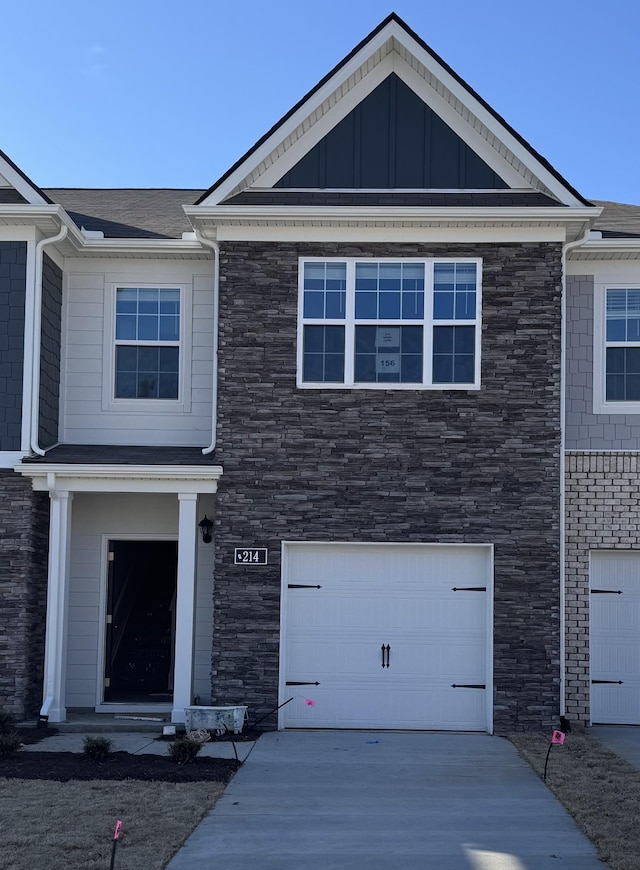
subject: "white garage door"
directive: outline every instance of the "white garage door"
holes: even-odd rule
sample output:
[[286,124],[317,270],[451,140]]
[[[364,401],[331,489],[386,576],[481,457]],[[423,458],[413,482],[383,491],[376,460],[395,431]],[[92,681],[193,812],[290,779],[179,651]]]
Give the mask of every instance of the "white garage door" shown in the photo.
[[[281,709],[280,727],[388,728],[450,730],[491,730],[491,644],[492,560],[490,547],[474,546],[343,544],[286,544],[284,550],[281,661],[281,702],[294,698]],[[315,706],[305,704],[305,697],[315,701]]]
[[640,552],[609,552],[591,553],[591,610],[590,627],[591,649],[591,719],[593,723],[602,723],[635,725],[640,724]]

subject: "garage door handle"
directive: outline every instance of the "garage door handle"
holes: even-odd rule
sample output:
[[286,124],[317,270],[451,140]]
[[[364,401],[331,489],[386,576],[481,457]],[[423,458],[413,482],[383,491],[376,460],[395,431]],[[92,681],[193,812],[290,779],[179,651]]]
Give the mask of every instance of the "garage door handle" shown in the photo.
[[611,680],[599,680],[593,679],[595,680],[591,680],[592,684],[615,684],[622,685],[624,681],[618,680],[619,681]]
[[486,684],[452,684],[452,688],[458,688],[479,689],[486,689]]
[[384,643],[381,647],[382,657],[382,668],[389,667],[390,653],[390,645],[387,644],[385,647]]

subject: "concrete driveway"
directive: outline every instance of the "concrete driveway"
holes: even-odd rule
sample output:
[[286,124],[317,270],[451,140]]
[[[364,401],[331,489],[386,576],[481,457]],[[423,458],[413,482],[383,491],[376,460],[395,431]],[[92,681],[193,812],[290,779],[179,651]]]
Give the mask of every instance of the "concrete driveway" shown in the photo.
[[624,759],[640,771],[640,726],[608,725],[595,725],[590,728],[590,733],[598,739],[604,746]]
[[264,734],[216,806],[170,863],[167,870],[316,870],[499,870],[603,870],[593,848],[550,792],[506,740],[486,735],[390,732],[289,731]]

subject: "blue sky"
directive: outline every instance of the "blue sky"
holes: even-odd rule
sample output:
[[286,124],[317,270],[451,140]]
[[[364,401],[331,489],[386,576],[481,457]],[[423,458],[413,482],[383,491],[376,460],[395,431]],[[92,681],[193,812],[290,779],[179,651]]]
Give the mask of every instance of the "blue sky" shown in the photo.
[[640,5],[636,0],[535,0],[324,0],[318,3],[287,0],[193,0],[182,4],[160,0],[111,0],[103,4],[72,0],[32,0],[3,5],[2,22],[0,147],[41,187],[208,187],[392,10],[401,17],[585,196],[640,204],[638,64],[639,59]]

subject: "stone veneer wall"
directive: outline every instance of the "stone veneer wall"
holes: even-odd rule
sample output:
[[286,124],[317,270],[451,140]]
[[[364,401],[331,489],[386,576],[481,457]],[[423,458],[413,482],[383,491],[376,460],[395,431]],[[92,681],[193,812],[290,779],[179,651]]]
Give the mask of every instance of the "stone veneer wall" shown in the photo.
[[590,569],[590,551],[599,549],[618,550],[640,549],[640,454],[636,452],[618,452],[614,453],[569,451],[567,455],[566,468],[566,633],[566,708],[568,717],[585,724],[590,721],[589,621]]
[[0,243],[0,451],[20,451],[21,445],[25,304],[27,243],[23,242],[4,242]]
[[40,386],[39,426],[39,442],[42,447],[47,448],[58,442],[60,383],[62,295],[62,271],[45,253],[43,263]]
[[46,494],[32,492],[30,481],[10,470],[0,470],[0,615],[0,709],[14,713],[19,719],[37,714],[42,698],[47,577],[48,529],[48,498]]
[[[472,245],[247,243],[221,243],[218,439],[216,457],[224,469],[217,498],[214,640],[212,675],[213,703],[245,703],[258,715],[277,705],[281,541],[492,542],[495,546],[494,667],[494,720],[497,731],[550,724],[559,713],[559,551],[561,248],[555,244]],[[481,391],[303,390],[295,388],[299,256],[424,257],[483,257],[482,387]],[[233,565],[234,546],[268,546],[269,565],[248,569]]]

